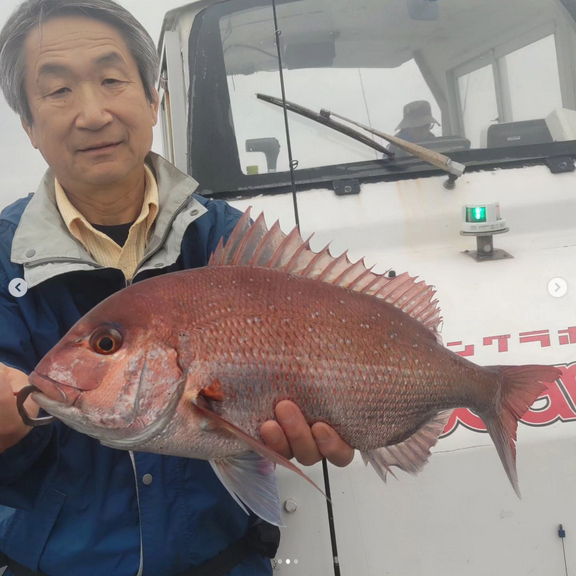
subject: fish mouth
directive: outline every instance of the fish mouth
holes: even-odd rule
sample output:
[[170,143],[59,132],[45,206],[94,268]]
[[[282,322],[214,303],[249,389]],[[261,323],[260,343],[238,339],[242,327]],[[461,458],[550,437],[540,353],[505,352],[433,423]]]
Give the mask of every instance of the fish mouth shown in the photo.
[[63,384],[54,380],[46,375],[33,371],[29,376],[28,380],[31,385],[41,392],[51,400],[68,407],[73,406],[78,399],[82,391],[77,388]]
[[50,424],[56,420],[54,416],[34,418],[29,415],[24,404],[28,397],[33,393],[35,402],[44,409],[70,407],[74,405],[82,392],[76,388],[59,383],[47,376],[34,371],[28,377],[30,385],[23,388],[17,395],[17,407],[20,415],[25,425],[35,427]]
[[[136,434],[128,438],[115,436],[117,432],[123,433],[123,429],[108,428],[80,421],[76,418],[72,418],[69,412],[75,412],[79,409],[73,406],[81,395],[82,390],[57,382],[49,377],[34,371],[29,377],[30,386],[23,388],[18,395],[18,409],[25,424],[29,426],[40,426],[52,423],[56,417],[32,418],[27,414],[24,403],[29,395],[33,393],[33,398],[37,404],[50,413],[54,413],[58,419],[74,429],[97,439],[105,446],[125,450],[129,450],[146,442],[162,431],[172,417],[184,392],[186,379],[184,378],[177,382],[175,392],[156,421],[141,430]],[[102,434],[102,430],[106,430],[106,434]]]

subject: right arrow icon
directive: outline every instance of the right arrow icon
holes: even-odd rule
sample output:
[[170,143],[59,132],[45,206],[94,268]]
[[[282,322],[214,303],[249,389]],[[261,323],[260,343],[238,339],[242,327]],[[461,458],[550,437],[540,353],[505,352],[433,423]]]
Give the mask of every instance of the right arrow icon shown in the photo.
[[550,294],[554,297],[558,298],[562,297],[566,294],[568,289],[568,285],[566,281],[562,278],[553,278],[548,284],[548,290]]

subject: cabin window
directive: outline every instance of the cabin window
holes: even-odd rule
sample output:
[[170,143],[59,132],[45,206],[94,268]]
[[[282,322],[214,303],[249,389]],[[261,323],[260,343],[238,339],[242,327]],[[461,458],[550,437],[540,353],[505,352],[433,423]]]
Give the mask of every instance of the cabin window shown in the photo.
[[551,35],[526,46],[507,55],[502,58],[502,65],[507,75],[507,84],[510,94],[512,121],[530,120],[536,118],[545,118],[552,110],[562,107],[562,99],[560,85],[558,63],[555,40],[555,36]]
[[490,64],[458,77],[458,87],[463,125],[463,132],[470,141],[472,147],[480,147],[481,133],[483,128],[491,123],[498,122],[498,107],[494,74],[494,67]]
[[[542,35],[552,27],[549,25],[541,29],[519,37],[492,49],[454,69],[452,75],[456,80],[456,93],[458,101],[459,122],[462,132],[471,142],[471,148],[491,147],[502,140],[490,139],[488,130],[498,124],[540,120],[540,124],[530,124],[527,128],[534,131],[530,143],[546,143],[552,141],[552,136],[547,130],[546,118],[555,111],[564,107],[561,89],[559,68],[555,34]],[[505,137],[510,144],[522,140],[522,125],[515,126],[510,124],[510,134]],[[532,41],[538,35],[542,37]]]

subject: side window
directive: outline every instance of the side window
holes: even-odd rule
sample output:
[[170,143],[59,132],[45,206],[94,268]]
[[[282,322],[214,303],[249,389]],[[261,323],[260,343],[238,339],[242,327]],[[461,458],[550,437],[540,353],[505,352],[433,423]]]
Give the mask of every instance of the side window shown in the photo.
[[480,138],[483,128],[498,119],[498,107],[494,77],[493,65],[488,65],[458,77],[458,92],[465,136],[470,140],[472,148],[478,148],[481,144]]
[[[492,124],[533,120],[541,121],[543,127],[537,128],[546,131],[544,119],[555,110],[563,107],[558,60],[556,49],[556,38],[554,34],[549,34],[534,41],[530,41],[518,47],[518,40],[515,46],[498,46],[478,57],[452,70],[455,91],[458,102],[459,121],[466,137],[471,140],[472,148],[485,147],[487,130]],[[550,141],[543,135],[539,142]]]
[[513,121],[529,120],[539,118],[545,118],[553,109],[562,107],[558,63],[554,35],[550,35],[502,57],[508,79],[512,117]]

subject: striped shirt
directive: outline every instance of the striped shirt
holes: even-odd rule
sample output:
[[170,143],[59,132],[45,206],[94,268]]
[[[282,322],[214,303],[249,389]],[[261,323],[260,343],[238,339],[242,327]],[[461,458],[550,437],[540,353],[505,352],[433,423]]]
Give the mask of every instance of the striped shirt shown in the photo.
[[149,234],[159,210],[159,195],[156,181],[150,169],[145,164],[145,190],[141,213],[130,228],[127,240],[122,247],[104,233],[94,228],[87,220],[72,204],[56,178],[55,182],[56,202],[63,219],[72,236],[78,240],[97,262],[107,267],[117,268],[123,271],[127,280],[131,280],[138,265],[143,257]]

